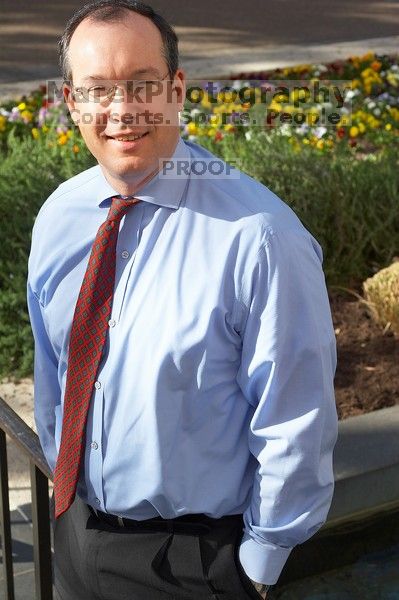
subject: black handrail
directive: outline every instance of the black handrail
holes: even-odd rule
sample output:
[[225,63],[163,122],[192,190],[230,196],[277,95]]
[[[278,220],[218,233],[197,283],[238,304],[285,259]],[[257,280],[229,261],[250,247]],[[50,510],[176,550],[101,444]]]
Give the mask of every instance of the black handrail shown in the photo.
[[43,454],[38,436],[0,396],[0,531],[2,543],[3,566],[5,583],[5,600],[15,600],[12,555],[11,519],[10,518],[6,436],[7,434],[30,460],[30,468],[32,503],[33,547],[34,553],[36,600],[52,600],[53,596],[52,585],[52,566],[49,497],[49,490],[48,481],[53,479],[53,475]]

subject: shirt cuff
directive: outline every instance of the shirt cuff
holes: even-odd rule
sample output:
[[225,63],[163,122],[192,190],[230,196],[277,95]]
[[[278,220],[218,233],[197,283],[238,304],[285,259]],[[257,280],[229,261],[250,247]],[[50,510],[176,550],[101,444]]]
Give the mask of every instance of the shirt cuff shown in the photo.
[[293,547],[283,547],[267,542],[260,543],[251,538],[248,532],[244,531],[239,550],[239,560],[245,572],[249,578],[256,582],[272,585],[276,583]]

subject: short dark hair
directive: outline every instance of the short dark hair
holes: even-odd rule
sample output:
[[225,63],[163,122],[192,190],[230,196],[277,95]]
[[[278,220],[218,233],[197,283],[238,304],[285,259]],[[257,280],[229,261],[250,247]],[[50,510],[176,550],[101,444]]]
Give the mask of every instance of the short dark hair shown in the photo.
[[68,57],[68,51],[71,38],[78,25],[85,19],[89,17],[95,21],[106,22],[113,22],[121,20],[124,17],[127,10],[131,11],[149,18],[156,26],[161,33],[163,44],[163,52],[168,68],[169,75],[172,79],[179,65],[178,44],[178,38],[172,26],[160,15],[154,11],[152,7],[139,1],[131,0],[96,0],[88,3],[75,12],[69,20],[61,37],[58,44],[59,50],[59,61],[63,79],[66,80],[72,80],[72,75],[71,68]]

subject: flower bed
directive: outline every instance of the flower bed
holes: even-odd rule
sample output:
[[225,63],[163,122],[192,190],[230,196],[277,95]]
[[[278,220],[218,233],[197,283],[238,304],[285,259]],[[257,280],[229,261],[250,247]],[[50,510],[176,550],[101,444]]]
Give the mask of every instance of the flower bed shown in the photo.
[[[371,153],[389,144],[399,142],[399,56],[378,55],[369,53],[360,57],[351,57],[346,60],[332,62],[327,64],[303,65],[254,73],[240,73],[230,79],[232,88],[244,87],[253,88],[255,102],[229,101],[229,94],[217,94],[217,103],[212,103],[206,92],[198,104],[186,102],[181,129],[182,137],[202,143],[209,141],[217,142],[228,136],[245,136],[249,142],[261,126],[253,127],[249,119],[235,124],[222,117],[256,113],[260,109],[286,115],[284,124],[263,123],[270,136],[284,136],[297,152],[306,144],[324,152],[332,151],[339,145],[349,145],[359,157],[366,153]],[[50,102],[46,95],[46,86],[42,87],[16,102],[10,101],[0,105],[0,140],[5,148],[7,143],[8,134],[12,131],[18,136],[30,135],[37,139],[42,136],[48,136],[50,145],[55,144],[72,153],[77,153],[83,148],[79,130],[74,126],[62,101]],[[313,85],[319,82],[324,85],[336,80],[347,80],[351,86],[345,98],[352,103],[351,110],[344,106],[339,109],[339,121],[332,126],[317,125],[318,118],[325,107],[325,102],[302,102],[298,109],[298,91],[286,95],[277,93],[273,95],[269,104],[264,105],[261,92],[265,84],[278,86],[279,82],[296,81]],[[290,122],[299,111],[307,117],[300,125]],[[198,116],[206,114],[205,122],[199,122]]]

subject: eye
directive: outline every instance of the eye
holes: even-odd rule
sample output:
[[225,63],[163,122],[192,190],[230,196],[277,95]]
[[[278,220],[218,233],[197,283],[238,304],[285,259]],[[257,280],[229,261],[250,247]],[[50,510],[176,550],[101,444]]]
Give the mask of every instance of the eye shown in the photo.
[[99,98],[107,96],[108,90],[108,88],[104,86],[93,86],[88,89],[88,92],[90,96],[95,98]]

